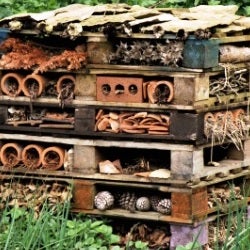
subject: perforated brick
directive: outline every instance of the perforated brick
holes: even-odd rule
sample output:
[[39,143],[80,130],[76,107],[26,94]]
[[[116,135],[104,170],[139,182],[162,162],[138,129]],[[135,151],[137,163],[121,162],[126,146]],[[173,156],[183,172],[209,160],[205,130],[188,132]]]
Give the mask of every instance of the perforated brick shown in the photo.
[[109,102],[127,102],[142,103],[143,101],[143,80],[142,78],[126,77],[118,77],[102,76],[98,76],[97,79],[97,99],[98,101]]

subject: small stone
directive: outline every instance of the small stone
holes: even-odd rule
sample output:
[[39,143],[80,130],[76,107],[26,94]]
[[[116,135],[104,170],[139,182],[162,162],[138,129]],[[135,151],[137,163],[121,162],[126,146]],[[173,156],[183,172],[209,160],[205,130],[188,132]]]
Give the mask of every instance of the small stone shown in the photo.
[[136,209],[140,211],[147,211],[149,210],[151,206],[150,201],[148,197],[141,197],[137,199],[136,202]]

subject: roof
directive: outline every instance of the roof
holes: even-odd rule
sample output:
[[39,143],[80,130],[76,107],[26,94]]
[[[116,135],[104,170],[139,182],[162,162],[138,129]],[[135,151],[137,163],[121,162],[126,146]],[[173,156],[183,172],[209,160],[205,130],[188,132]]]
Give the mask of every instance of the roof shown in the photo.
[[55,31],[65,32],[68,26],[72,27],[72,23],[77,26],[78,33],[75,35],[81,35],[81,33],[86,31],[95,32],[100,31],[100,27],[109,24],[119,27],[124,24],[129,25],[133,32],[145,34],[154,32],[155,27],[161,27],[167,33],[175,33],[182,29],[188,32],[193,32],[199,29],[218,28],[225,32],[240,31],[250,29],[250,17],[240,16],[236,14],[238,7],[235,5],[229,5],[225,6],[221,5],[213,6],[205,5],[184,9],[166,9],[146,8],[138,5],[130,6],[126,4],[102,4],[94,6],[79,4],[72,4],[55,10],[38,13],[31,13],[19,14],[6,17],[0,20],[0,26],[14,30],[21,30],[26,28],[28,23],[30,24],[29,29],[39,29],[48,33]]

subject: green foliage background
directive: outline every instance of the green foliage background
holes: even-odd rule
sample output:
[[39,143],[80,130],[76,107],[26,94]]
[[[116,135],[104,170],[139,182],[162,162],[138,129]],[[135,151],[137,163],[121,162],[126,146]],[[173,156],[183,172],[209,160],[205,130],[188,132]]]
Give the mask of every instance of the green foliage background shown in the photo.
[[95,5],[103,3],[126,3],[130,5],[138,5],[148,7],[171,8],[193,7],[199,5],[231,5],[231,4],[239,6],[238,14],[246,16],[250,16],[250,0],[119,0],[58,0],[0,0],[0,18],[2,18],[14,14],[18,13],[33,12],[39,12],[43,11],[56,9],[70,4],[77,3],[92,5]]

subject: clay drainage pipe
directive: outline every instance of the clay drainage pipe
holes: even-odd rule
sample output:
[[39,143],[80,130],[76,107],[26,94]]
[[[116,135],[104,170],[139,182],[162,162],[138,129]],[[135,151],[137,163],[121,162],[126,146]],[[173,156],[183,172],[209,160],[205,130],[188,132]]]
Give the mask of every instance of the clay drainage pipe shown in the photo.
[[65,98],[69,98],[68,97],[74,94],[75,86],[75,77],[72,75],[70,75],[66,74],[68,75],[63,75],[57,80],[56,87],[57,93],[59,94],[63,91],[65,92],[64,95]]
[[24,76],[20,75],[22,74],[14,73],[6,73],[1,79],[0,86],[1,84],[1,91],[5,94],[11,97],[15,97],[19,95],[22,91],[22,83]]
[[24,148],[22,152],[22,160],[25,166],[26,167],[30,169],[36,169],[40,167],[42,163],[42,153],[44,149],[42,146],[34,144],[30,144],[25,147]]
[[47,80],[44,76],[41,75],[31,74],[25,77],[22,82],[22,90],[25,96],[33,98],[39,97],[41,95],[45,88]]
[[12,168],[16,166],[21,162],[22,158],[22,151],[23,147],[17,143],[6,143],[1,147],[0,154],[0,158],[2,163],[4,167],[11,168]]
[[52,147],[45,148],[42,153],[42,168],[49,170],[55,170],[60,169],[63,165],[64,163],[65,151],[63,148],[56,146],[50,146]]
[[150,103],[169,103],[173,100],[174,96],[174,88],[173,83],[170,83],[172,82],[161,80],[163,81],[152,81],[147,84],[147,95]]

